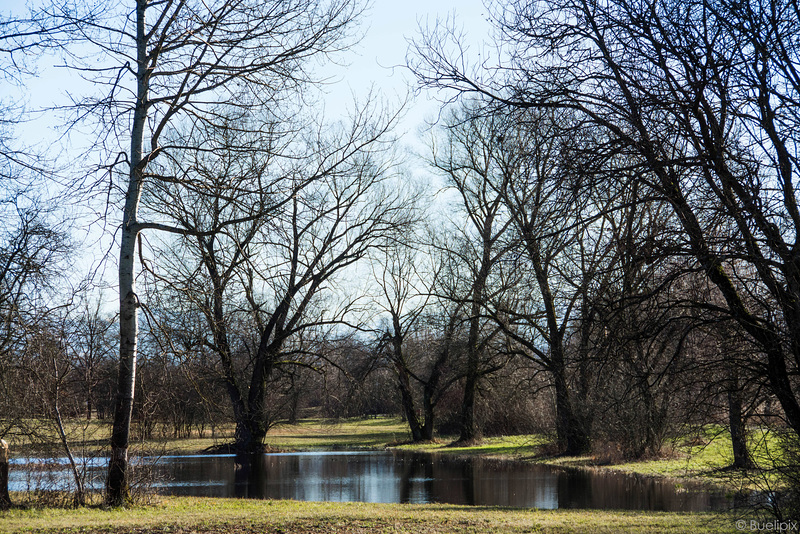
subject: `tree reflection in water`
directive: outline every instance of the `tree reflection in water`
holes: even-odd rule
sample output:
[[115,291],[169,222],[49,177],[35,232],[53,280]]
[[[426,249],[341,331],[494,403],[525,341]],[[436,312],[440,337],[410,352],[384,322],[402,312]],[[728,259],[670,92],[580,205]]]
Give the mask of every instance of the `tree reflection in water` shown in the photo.
[[[157,478],[155,489],[162,494],[249,498],[292,499],[310,501],[338,501],[420,503],[440,503],[546,509],[567,508],[689,511],[720,510],[730,508],[734,502],[721,493],[685,484],[678,490],[673,483],[648,477],[586,470],[570,470],[541,465],[470,458],[462,459],[441,455],[426,455],[391,451],[361,451],[357,452],[313,452],[254,455],[207,455],[161,457],[155,469]],[[10,491],[32,490],[23,464],[11,466]],[[71,476],[64,465],[64,473],[48,479],[62,482],[66,488]],[[101,473],[105,467],[101,461],[91,467]],[[42,489],[59,489],[51,486]]]

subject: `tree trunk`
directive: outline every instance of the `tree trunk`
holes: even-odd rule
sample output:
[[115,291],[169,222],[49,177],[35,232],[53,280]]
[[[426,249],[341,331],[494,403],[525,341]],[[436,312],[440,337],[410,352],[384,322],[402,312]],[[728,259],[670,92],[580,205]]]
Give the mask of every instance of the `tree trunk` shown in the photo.
[[263,442],[267,432],[266,425],[259,423],[258,416],[248,411],[242,420],[237,421],[235,433],[235,442],[234,447],[237,453],[248,455],[261,454],[264,450]]
[[[254,394],[254,387],[252,382],[245,409],[241,416],[237,421],[235,439],[235,447],[237,454],[254,455],[258,455],[264,452],[264,440],[266,436],[268,428],[266,421],[266,417],[264,401],[264,390],[263,386]],[[268,374],[263,376],[265,381]],[[254,370],[254,375],[258,372]]]
[[738,373],[732,369],[730,384],[727,392],[727,396],[729,411],[729,422],[732,444],[732,448],[734,459],[731,467],[739,469],[750,469],[754,467],[754,463],[749,453],[747,445],[747,438],[746,425],[742,409],[742,400],[738,377]]
[[401,369],[397,369],[400,375],[399,380],[399,387],[401,395],[401,402],[404,414],[407,420],[412,436],[412,441],[419,442],[423,440],[422,429],[416,411],[410,386],[408,375]]
[[60,405],[59,401],[60,395],[60,382],[58,368],[55,356],[52,360],[54,375],[56,382],[53,398],[53,413],[56,426],[62,445],[69,461],[76,487],[74,502],[76,506],[83,506],[85,503],[85,492],[82,478],[73,454],[69,445],[60,410]]
[[475,395],[477,387],[478,378],[477,373],[477,364],[472,356],[468,365],[468,370],[465,382],[464,397],[463,395],[460,417],[460,429],[459,442],[468,443],[476,440],[479,436],[475,421]]
[[145,28],[145,16],[146,0],[136,0],[137,84],[137,99],[133,116],[131,136],[130,171],[122,223],[119,268],[120,316],[120,355],[117,392],[111,440],[111,452],[106,489],[106,503],[115,506],[120,506],[129,500],[128,449],[134,397],[138,330],[138,298],[135,292],[135,245],[138,234],[137,217],[142,188],[144,127],[147,116],[147,58]]
[[423,440],[421,424],[417,415],[406,361],[404,360],[403,347],[402,330],[400,326],[398,316],[393,316],[394,332],[392,336],[392,342],[393,358],[398,379],[398,385],[401,396],[401,403],[404,415],[409,425],[413,442],[419,442]]
[[9,448],[7,442],[4,440],[0,439],[0,510],[6,510],[11,507],[11,502],[8,490],[9,474]]
[[563,449],[563,453],[568,456],[577,456],[586,453],[590,447],[590,440],[575,412],[570,401],[567,384],[563,369],[553,371],[556,399],[556,420],[557,440]]
[[550,283],[546,268],[542,261],[539,246],[539,242],[531,231],[525,230],[524,235],[526,248],[534,269],[545,310],[550,357],[547,367],[553,379],[556,398],[556,421],[557,439],[563,450],[565,455],[574,456],[582,454],[588,451],[590,447],[590,439],[582,422],[577,416],[571,402],[566,373],[567,373],[564,346],[564,329],[559,326],[558,316],[554,297],[550,287]]
[[297,424],[299,417],[299,412],[300,392],[293,373],[289,375],[290,377],[291,386],[290,392],[291,398],[290,405],[289,424],[293,425]]
[[[467,365],[464,395],[462,402],[460,418],[460,435],[458,441],[468,443],[480,438],[480,433],[475,420],[475,405],[476,395],[480,373],[479,369],[481,348],[480,333],[480,316],[491,262],[490,258],[491,248],[485,237],[483,255],[481,262],[481,267],[472,286],[472,300],[467,352]],[[487,222],[487,227],[491,229],[491,224]]]
[[427,399],[425,399],[423,407],[423,413],[424,421],[420,429],[421,437],[421,441],[432,441],[434,432],[435,418],[434,405]]
[[138,330],[137,312],[138,305],[137,298],[133,290],[133,277],[134,239],[130,230],[126,229],[123,232],[120,268],[120,357],[118,377],[118,390],[116,400],[111,440],[111,457],[109,463],[106,500],[109,505],[119,506],[125,503],[129,498],[128,463],[128,450],[135,384],[137,340]]
[[736,392],[728,391],[729,417],[729,421],[732,443],[732,447],[734,459],[732,467],[742,469],[749,469],[754,467],[747,445],[745,423],[742,415],[741,402]]
[[[262,334],[262,340],[255,358],[255,363],[253,368],[244,416],[242,420],[237,422],[237,433],[236,450],[248,454],[258,454],[263,452],[264,447],[263,443],[268,430],[265,401],[266,383],[273,369],[273,365],[280,350],[281,342],[268,343],[269,334],[266,330]],[[238,433],[241,428],[242,434]]]
[[213,237],[206,242],[200,241],[200,247],[204,254],[204,262],[213,286],[211,315],[208,320],[212,333],[215,349],[219,357],[223,372],[223,381],[232,405],[234,419],[236,423],[234,438],[234,446],[238,454],[253,451],[253,444],[255,439],[253,426],[249,424],[250,416],[236,374],[233,363],[232,354],[227,333],[227,324],[225,320],[223,303],[225,290],[225,282],[220,274],[214,261],[215,255]]
[[436,403],[435,398],[442,374],[442,368],[449,358],[449,347],[450,337],[448,333],[445,338],[445,345],[434,364],[428,379],[423,388],[423,401],[424,423],[421,428],[422,438],[425,441],[432,441],[435,424],[435,407]]

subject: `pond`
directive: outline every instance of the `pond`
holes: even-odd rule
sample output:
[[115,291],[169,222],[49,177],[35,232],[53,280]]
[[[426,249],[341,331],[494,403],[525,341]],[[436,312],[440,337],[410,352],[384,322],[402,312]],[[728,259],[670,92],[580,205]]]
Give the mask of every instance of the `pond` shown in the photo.
[[[722,492],[691,485],[676,487],[675,483],[636,475],[561,468],[534,464],[388,451],[336,451],[263,454],[248,462],[231,455],[164,456],[150,462],[153,489],[159,493],[173,495],[305,500],[310,501],[346,501],[400,503],[441,503],[551,509],[561,508],[614,509],[666,511],[700,511],[728,509],[733,504]],[[45,469],[25,469],[22,461],[17,459],[11,469],[10,490],[21,491],[38,487],[45,489],[63,489],[70,480],[64,461],[59,463],[59,468],[47,470],[47,477],[35,475]],[[96,459],[89,463],[89,473],[101,481],[105,470],[105,461]],[[103,486],[98,481],[94,486],[98,489]]]

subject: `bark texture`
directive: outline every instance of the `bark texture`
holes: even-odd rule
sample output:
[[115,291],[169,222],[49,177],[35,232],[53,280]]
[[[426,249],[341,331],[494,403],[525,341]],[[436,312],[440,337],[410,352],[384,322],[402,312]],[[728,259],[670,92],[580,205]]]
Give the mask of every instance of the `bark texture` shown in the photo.
[[11,502],[8,490],[9,474],[9,448],[7,442],[3,440],[0,440],[0,510],[5,510],[11,507]]

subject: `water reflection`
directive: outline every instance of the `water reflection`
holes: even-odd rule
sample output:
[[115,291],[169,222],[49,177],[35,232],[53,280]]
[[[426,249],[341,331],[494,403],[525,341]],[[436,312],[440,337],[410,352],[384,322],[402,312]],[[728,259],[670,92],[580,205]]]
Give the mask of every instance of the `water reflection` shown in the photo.
[[[157,490],[165,494],[222,497],[289,499],[312,501],[340,501],[422,503],[432,502],[458,504],[545,508],[586,508],[685,511],[719,510],[729,508],[732,503],[720,492],[711,492],[689,486],[678,489],[671,483],[641,476],[579,470],[566,470],[546,466],[476,459],[466,459],[395,452],[366,452],[310,452],[241,456],[226,455],[177,456],[160,458],[156,466]],[[11,490],[20,489],[20,471],[12,468]]]

